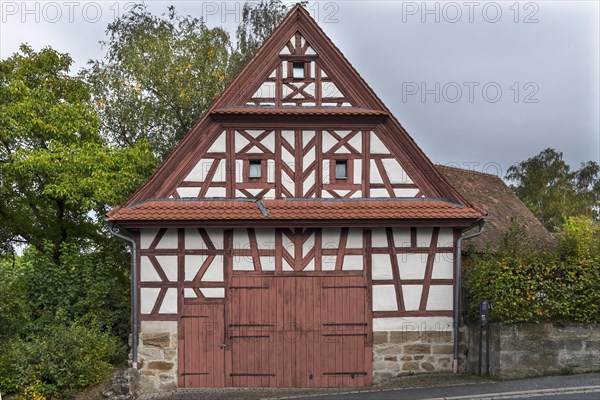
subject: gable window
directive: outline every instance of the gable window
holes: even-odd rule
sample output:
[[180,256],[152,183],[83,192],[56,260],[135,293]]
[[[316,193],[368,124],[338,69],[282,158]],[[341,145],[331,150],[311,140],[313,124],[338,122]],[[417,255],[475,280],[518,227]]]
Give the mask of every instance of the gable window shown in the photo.
[[262,166],[261,161],[259,160],[250,160],[249,163],[248,177],[251,179],[257,179],[261,178]]
[[303,62],[293,62],[293,78],[296,79],[304,79],[305,77],[305,63]]
[[346,179],[348,178],[347,167],[348,165],[347,160],[336,160],[335,165],[335,178],[338,179]]

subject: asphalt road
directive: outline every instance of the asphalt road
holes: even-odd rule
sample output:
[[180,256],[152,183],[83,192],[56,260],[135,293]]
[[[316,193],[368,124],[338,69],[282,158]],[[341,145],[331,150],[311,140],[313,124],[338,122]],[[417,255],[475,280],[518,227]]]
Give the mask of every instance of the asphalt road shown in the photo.
[[[576,400],[600,400],[600,374],[589,374],[565,376],[554,376],[538,378],[478,384],[442,387],[421,388],[353,393],[344,393],[310,397],[311,400],[414,400],[457,398],[467,399],[471,398],[480,399],[503,399],[512,398],[527,399]],[[572,389],[592,386],[597,386],[594,392],[574,393],[559,393],[558,390]],[[531,394],[518,394],[521,392],[535,392]]]

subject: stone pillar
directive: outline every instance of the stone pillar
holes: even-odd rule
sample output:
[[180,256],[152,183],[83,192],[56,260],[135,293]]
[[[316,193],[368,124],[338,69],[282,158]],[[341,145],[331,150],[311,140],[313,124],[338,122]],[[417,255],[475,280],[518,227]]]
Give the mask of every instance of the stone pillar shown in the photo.
[[144,393],[177,389],[177,347],[178,343],[177,332],[177,321],[143,321],[142,323],[138,351],[138,366],[140,374],[140,392]]

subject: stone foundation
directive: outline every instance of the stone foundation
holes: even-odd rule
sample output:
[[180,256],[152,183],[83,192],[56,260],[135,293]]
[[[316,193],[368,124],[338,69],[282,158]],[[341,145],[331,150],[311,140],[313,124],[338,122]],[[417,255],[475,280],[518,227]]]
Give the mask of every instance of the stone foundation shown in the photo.
[[143,321],[139,337],[138,356],[138,365],[140,376],[140,392],[154,392],[158,391],[171,390],[177,387],[177,321]]
[[[549,323],[539,324],[527,323],[508,325],[496,323],[490,325],[490,374],[505,379],[518,378],[558,373],[579,373],[600,370],[600,324],[568,324],[564,325]],[[478,373],[478,365],[479,327],[472,327],[469,331],[468,337],[470,350],[468,354],[468,371]],[[482,353],[482,372],[485,372],[485,342]]]
[[403,330],[405,331],[380,331],[374,332],[373,347],[373,373],[374,381],[377,382],[403,374],[438,372],[447,372],[452,371],[453,350],[453,335],[451,330],[427,331]]

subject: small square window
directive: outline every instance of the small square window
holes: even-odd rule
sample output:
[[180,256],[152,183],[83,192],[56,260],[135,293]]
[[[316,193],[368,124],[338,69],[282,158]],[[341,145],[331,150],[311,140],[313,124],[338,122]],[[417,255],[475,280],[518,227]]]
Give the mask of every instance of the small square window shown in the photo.
[[303,79],[305,76],[305,63],[303,62],[293,62],[293,78],[296,79]]
[[261,178],[262,166],[261,161],[259,160],[251,160],[249,163],[249,168],[248,177],[251,178]]
[[347,161],[345,160],[336,160],[335,167],[335,178],[338,179],[347,179]]

